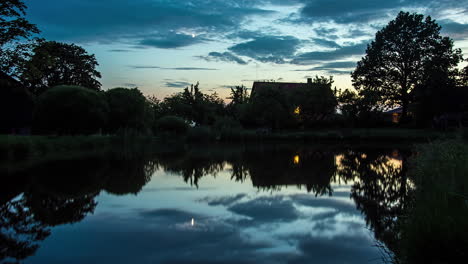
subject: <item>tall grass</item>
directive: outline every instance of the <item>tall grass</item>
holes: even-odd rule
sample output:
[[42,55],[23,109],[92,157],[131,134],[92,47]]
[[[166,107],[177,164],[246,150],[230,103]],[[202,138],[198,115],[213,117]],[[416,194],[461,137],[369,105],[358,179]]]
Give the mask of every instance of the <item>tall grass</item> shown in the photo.
[[437,141],[418,148],[418,156],[414,159],[412,167],[409,172],[409,176],[414,180],[416,187],[414,198],[406,216],[403,220],[401,239],[401,249],[399,256],[399,262],[404,263],[458,263],[466,261],[468,254],[468,143],[460,140],[450,140],[448,141]]

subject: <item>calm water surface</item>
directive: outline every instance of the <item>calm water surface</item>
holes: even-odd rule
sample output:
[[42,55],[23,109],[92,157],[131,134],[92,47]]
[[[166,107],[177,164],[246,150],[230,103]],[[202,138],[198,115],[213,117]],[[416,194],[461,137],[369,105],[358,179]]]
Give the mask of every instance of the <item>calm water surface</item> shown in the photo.
[[1,207],[0,262],[17,261],[21,263],[275,263],[382,263],[383,251],[375,245],[385,245],[391,249],[395,239],[395,222],[404,205],[411,184],[405,177],[406,158],[410,154],[394,148],[320,147],[260,146],[256,147],[195,147],[169,150],[145,157],[126,158],[114,156],[52,162],[25,172],[15,173],[12,181],[2,188]]

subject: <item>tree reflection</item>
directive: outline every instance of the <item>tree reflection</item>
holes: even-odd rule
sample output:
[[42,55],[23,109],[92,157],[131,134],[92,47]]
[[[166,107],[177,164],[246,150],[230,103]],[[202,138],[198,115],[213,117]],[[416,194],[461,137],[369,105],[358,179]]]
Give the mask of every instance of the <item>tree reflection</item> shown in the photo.
[[34,254],[39,246],[37,243],[43,240],[50,235],[50,231],[47,225],[35,219],[31,210],[25,205],[26,200],[23,196],[22,198],[3,203],[0,207],[0,261],[9,259],[22,260]]
[[374,151],[347,151],[341,156],[339,170],[340,177],[345,181],[354,180],[351,191],[351,196],[355,202],[358,209],[365,215],[366,223],[374,232],[376,238],[384,243],[389,249],[393,251],[397,250],[400,229],[399,225],[398,218],[402,216],[409,202],[409,197],[412,185],[406,176],[407,158],[405,153]]
[[[117,159],[113,157],[93,157],[84,159],[57,161],[42,164],[29,171],[8,175],[8,179],[3,179],[2,186],[7,190],[15,190],[15,192],[0,193],[0,201],[4,201],[0,206],[0,261],[20,261],[34,254],[39,246],[39,242],[43,240],[50,235],[51,227],[78,222],[82,220],[89,214],[93,213],[97,205],[95,198],[103,189],[115,194],[137,194],[149,180],[157,167],[157,163],[149,158],[141,159]],[[27,179],[19,181],[11,180],[16,178]]]

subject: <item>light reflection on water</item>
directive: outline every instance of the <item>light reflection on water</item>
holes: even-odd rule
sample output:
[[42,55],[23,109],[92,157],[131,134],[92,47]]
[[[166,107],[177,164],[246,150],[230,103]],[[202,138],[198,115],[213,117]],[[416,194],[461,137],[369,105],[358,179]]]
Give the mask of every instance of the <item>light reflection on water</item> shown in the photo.
[[51,235],[42,234],[44,239],[24,238],[24,234],[13,234],[4,220],[1,233],[26,243],[32,250],[22,253],[19,244],[6,245],[8,256],[26,256],[24,263],[309,263],[380,263],[381,252],[374,246],[379,238],[391,248],[394,242],[387,234],[394,232],[392,220],[403,205],[410,186],[405,176],[405,155],[394,150],[290,148],[272,147],[272,148],[213,151],[191,151],[180,153],[157,155],[146,160],[126,161],[108,159],[49,164],[34,170],[34,175],[44,175],[42,179],[25,174],[22,184],[22,189],[15,200],[1,199],[6,201],[1,208],[11,208],[13,202],[30,213],[26,227],[35,225]]

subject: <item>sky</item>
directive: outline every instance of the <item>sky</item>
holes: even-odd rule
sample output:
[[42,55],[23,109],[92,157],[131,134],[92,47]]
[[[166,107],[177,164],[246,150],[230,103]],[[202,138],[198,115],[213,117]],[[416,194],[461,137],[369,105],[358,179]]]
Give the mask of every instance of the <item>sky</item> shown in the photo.
[[306,78],[318,75],[334,77],[336,87],[340,89],[352,87],[350,74],[356,64],[365,53],[366,45],[375,37],[375,33],[393,19],[401,10],[430,15],[442,26],[442,34],[453,38],[456,48],[463,49],[464,57],[468,59],[468,0],[244,0],[29,0],[25,0],[27,7],[27,19],[39,27],[42,38],[79,45],[96,56],[102,76],[101,82],[104,90],[116,87],[138,87],[145,95],[154,95],[160,98],[179,92],[188,85],[199,82],[201,90],[206,93],[216,92],[223,98],[228,98],[231,86],[242,85],[251,88],[254,80],[269,80],[279,82],[305,82]]

